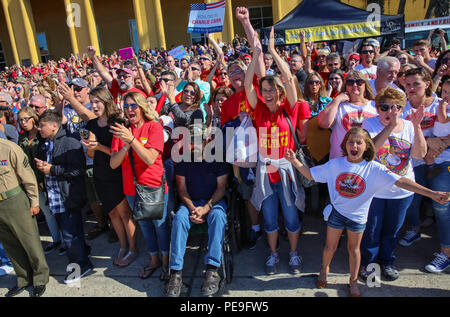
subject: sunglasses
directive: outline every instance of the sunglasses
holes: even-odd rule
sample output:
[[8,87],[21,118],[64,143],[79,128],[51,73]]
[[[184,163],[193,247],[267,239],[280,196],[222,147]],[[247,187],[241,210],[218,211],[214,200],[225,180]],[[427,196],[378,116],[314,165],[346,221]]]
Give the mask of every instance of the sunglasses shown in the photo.
[[160,81],[163,81],[167,83],[167,82],[172,81],[171,79],[167,78],[160,78]]
[[209,62],[209,59],[207,58],[202,57],[204,58],[199,58],[200,61],[204,61],[208,60]]
[[309,79],[308,84],[313,85],[313,84],[318,85],[320,84],[320,81],[318,80],[310,80]]
[[81,90],[85,87],[81,87],[73,85],[72,88],[73,86],[74,91],[78,92],[83,91]]
[[340,64],[338,63],[329,63],[328,66],[337,66]]
[[194,90],[183,90],[183,93],[191,96],[195,96],[195,94],[196,94]]
[[122,75],[117,75],[118,80],[119,79],[126,78],[128,78],[132,76],[128,74],[124,75],[126,74],[120,74]]
[[226,72],[222,72],[218,74],[222,76],[226,76],[229,74]]
[[360,52],[363,54],[373,54],[376,52],[373,50],[364,50]]
[[192,67],[190,68],[194,71],[199,71],[201,70],[195,67]]
[[354,86],[352,85],[357,84],[358,86],[362,86],[364,84],[364,80],[360,79],[355,80],[351,79],[348,79],[346,83],[346,85],[350,86]]
[[35,109],[39,109],[46,108],[46,106],[42,106],[30,105],[31,108]]
[[125,103],[123,106],[124,110],[126,110],[130,108],[131,106],[131,109],[136,110],[138,108],[138,104],[132,103],[134,104],[129,104]]
[[386,104],[380,104],[379,107],[381,111],[385,112],[389,110],[393,110],[395,107],[399,112],[402,108],[402,106],[400,105],[392,104],[394,105]]

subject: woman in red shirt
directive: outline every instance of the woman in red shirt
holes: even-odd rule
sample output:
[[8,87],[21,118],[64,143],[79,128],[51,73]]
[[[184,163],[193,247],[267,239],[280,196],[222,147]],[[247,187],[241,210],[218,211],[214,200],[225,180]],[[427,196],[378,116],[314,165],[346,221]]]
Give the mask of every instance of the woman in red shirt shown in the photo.
[[[129,158],[129,150],[132,149],[135,168],[136,182],[143,185],[154,187],[161,186],[164,171],[162,157],[164,142],[163,128],[159,122],[157,113],[150,109],[146,100],[140,92],[130,92],[125,95],[123,108],[130,124],[130,129],[117,123],[110,128],[114,135],[111,147],[111,159],[110,164],[112,168],[117,168],[122,165],[124,192],[132,209],[134,205],[135,190],[133,172]],[[159,220],[138,221],[148,247],[150,255],[150,263],[141,270],[140,278],[149,278],[154,271],[162,265],[161,279],[165,279],[168,275],[170,232],[167,217],[167,206],[168,192],[166,183],[165,208],[163,218]]]
[[258,98],[257,92],[252,83],[256,65],[262,50],[259,40],[255,39],[253,58],[245,76],[245,90],[250,107],[254,110],[255,124],[257,129],[259,157],[257,168],[255,186],[251,201],[257,210],[262,210],[264,217],[264,226],[271,251],[265,265],[267,274],[276,274],[279,258],[277,251],[278,231],[278,204],[281,203],[283,213],[290,246],[290,258],[289,265],[292,274],[300,273],[301,265],[301,259],[297,253],[297,245],[301,226],[297,209],[304,210],[304,189],[296,184],[296,179],[292,165],[283,157],[286,149],[295,149],[295,143],[286,116],[288,116],[294,132],[296,128],[298,112],[297,93],[293,77],[288,66],[278,54],[274,46],[273,27],[270,34],[268,49],[281,72],[285,83],[285,88],[277,76],[266,76],[260,79],[259,87],[262,98]]

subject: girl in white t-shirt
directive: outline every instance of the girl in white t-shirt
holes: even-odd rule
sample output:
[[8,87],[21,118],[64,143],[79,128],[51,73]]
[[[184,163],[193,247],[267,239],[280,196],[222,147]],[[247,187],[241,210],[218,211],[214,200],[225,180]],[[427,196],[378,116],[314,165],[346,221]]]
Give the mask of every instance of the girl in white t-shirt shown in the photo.
[[[416,111],[411,112],[411,121],[399,118],[406,103],[405,94],[393,88],[388,88],[379,92],[376,97],[376,108],[379,115],[365,120],[362,127],[368,131],[374,142],[377,150],[376,161],[384,165],[392,172],[400,176],[407,177],[414,182],[414,173],[412,165],[412,158],[421,158],[426,154],[427,146],[420,125],[424,115],[424,107],[422,106]],[[379,263],[386,279],[392,281],[397,279],[399,275],[398,271],[394,265],[395,258],[394,251],[397,244],[398,234],[403,224],[407,210],[413,199],[413,193],[395,186],[391,187],[386,186],[384,191],[376,193],[370,207],[366,227],[361,246],[362,261],[359,276],[365,281],[371,273],[365,269],[371,263]]]
[[377,115],[373,102],[374,96],[367,79],[361,72],[353,70],[348,73],[343,84],[342,93],[337,96],[324,110],[319,113],[318,118],[320,127],[327,129],[332,127],[332,133],[330,139],[331,148],[330,149],[330,159],[342,156],[340,146],[346,132],[351,128],[357,126],[361,126],[364,120]]
[[404,189],[425,195],[439,202],[446,203],[449,198],[448,193],[435,192],[419,185],[405,177],[400,177],[378,162],[373,161],[376,153],[374,144],[367,131],[359,127],[354,127],[347,132],[341,145],[344,157],[333,159],[323,165],[310,168],[301,164],[291,149],[286,150],[285,158],[292,163],[295,168],[306,177],[317,182],[327,183],[329,191],[332,210],[328,218],[326,244],[323,251],[322,266],[317,282],[318,288],[325,288],[327,284],[327,276],[329,272],[329,266],[333,257],[343,230],[347,228],[350,271],[349,296],[353,297],[361,296],[357,283],[358,274],[361,258],[360,245],[367,219],[369,207],[375,194],[381,191],[386,187],[392,187],[394,184]]

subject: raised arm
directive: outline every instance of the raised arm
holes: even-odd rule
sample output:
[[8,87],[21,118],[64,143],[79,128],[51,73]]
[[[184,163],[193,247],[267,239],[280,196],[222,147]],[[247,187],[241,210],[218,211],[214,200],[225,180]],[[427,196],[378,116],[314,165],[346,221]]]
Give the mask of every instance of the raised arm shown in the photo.
[[[255,48],[254,45],[255,41],[255,37],[257,37],[257,34],[254,29],[250,22],[249,13],[248,9],[245,7],[236,7],[236,17],[241,23],[244,29],[245,33],[251,48],[254,52]],[[263,78],[266,74],[264,63],[263,55],[261,54],[258,58],[257,64],[255,70],[255,72],[258,78]]]
[[262,50],[260,46],[255,48],[253,51],[253,57],[251,62],[245,74],[245,79],[244,83],[246,95],[248,102],[252,109],[256,109],[256,107],[258,99],[257,93],[253,85],[253,78],[255,74],[255,70],[257,66],[258,60],[259,57],[262,56]]
[[141,65],[140,65],[137,57],[134,53],[133,55],[133,60],[136,67],[138,71],[139,77],[141,81],[146,94],[149,95],[153,94],[152,93],[152,90],[147,80]]
[[313,42],[308,42],[308,43],[306,46],[306,50],[305,67],[305,71],[308,75],[309,74],[313,71],[312,68],[312,63],[311,56],[313,49]]
[[106,68],[98,59],[96,55],[96,50],[94,46],[90,46],[87,48],[87,52],[89,56],[92,61],[94,67],[99,74],[102,78],[107,84],[110,89],[113,81],[113,77],[109,74],[109,72]]
[[73,89],[64,83],[61,83],[58,87],[59,92],[64,98],[73,108],[81,118],[82,120],[86,122],[92,119],[98,118],[97,117],[92,110],[90,110],[80,103],[75,97],[73,91]]
[[310,168],[304,165],[297,159],[295,154],[291,149],[287,149],[285,153],[285,158],[303,175],[307,178],[312,181],[314,181],[310,171]]

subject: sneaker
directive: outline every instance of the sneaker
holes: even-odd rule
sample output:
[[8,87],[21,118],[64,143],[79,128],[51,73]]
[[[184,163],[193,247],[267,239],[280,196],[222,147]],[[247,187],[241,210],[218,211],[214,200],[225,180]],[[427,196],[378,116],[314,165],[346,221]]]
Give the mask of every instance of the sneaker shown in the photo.
[[382,270],[382,273],[385,278],[390,281],[393,281],[399,278],[399,273],[395,266],[393,265],[383,265],[381,266]]
[[61,244],[61,242],[55,242],[57,243],[51,242],[53,243],[49,243],[44,249],[44,254],[46,255],[50,254],[58,248]]
[[249,239],[249,243],[248,241],[249,249],[251,250],[255,248],[256,246],[257,241],[261,239],[262,238],[262,234],[261,230],[259,231],[255,231],[252,229],[250,230]]
[[79,276],[75,276],[75,277],[72,276],[73,272],[70,273],[66,275],[64,279],[64,283],[68,285],[71,284],[78,282],[85,276],[92,272],[92,268],[90,267],[82,271],[82,272]]
[[12,266],[8,265],[3,265],[1,266],[0,267],[0,276],[5,276],[13,272],[14,272],[14,268]]
[[435,273],[439,273],[444,271],[450,267],[450,258],[446,255],[444,253],[440,252],[441,253],[434,253],[435,257],[425,268],[428,272]]
[[265,266],[266,274],[271,275],[275,274],[277,271],[277,266],[279,262],[279,259],[278,254],[274,253],[276,254],[271,254],[268,258],[265,264]]
[[289,265],[291,274],[297,274],[301,273],[301,267],[302,261],[301,257],[297,255],[294,255],[290,257]]
[[413,244],[415,242],[421,239],[421,234],[413,230],[408,230],[405,235],[399,242],[400,245],[403,246],[409,246]]
[[64,246],[60,248],[58,254],[61,256],[65,255],[67,252],[67,248]]
[[361,265],[359,273],[359,277],[365,282],[366,282],[368,278],[371,273],[366,270],[366,267],[362,266]]

